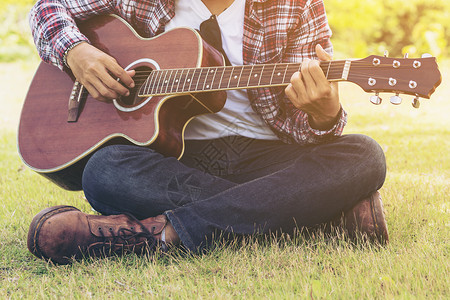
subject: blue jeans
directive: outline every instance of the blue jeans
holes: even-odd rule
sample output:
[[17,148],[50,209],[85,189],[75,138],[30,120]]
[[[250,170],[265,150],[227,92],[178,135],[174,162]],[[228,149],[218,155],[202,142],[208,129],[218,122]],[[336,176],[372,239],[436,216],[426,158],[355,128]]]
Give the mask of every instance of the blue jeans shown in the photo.
[[141,219],[162,214],[167,216],[185,247],[194,251],[206,246],[213,236],[230,233],[241,234],[265,233],[281,230],[291,232],[295,227],[312,226],[329,221],[343,212],[353,207],[356,203],[381,187],[384,182],[386,171],[385,157],[381,147],[372,139],[363,135],[346,135],[323,144],[305,146],[285,144],[279,141],[257,140],[234,136],[214,140],[198,141],[186,141],[186,150],[181,160],[164,156],[151,149],[128,145],[114,145],[103,148],[95,153],[87,163],[83,176],[83,187],[86,197],[94,209],[105,215],[127,212]]

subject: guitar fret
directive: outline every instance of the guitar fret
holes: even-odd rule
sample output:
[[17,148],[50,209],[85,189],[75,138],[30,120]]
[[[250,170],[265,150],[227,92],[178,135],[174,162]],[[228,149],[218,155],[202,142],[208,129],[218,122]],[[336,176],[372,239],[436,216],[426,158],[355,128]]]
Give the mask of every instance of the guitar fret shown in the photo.
[[184,92],[186,91],[186,87],[185,89],[187,78],[188,80],[189,74],[191,69],[187,69],[187,72],[185,76],[182,90]]
[[203,91],[205,88],[208,76],[209,76],[209,72],[210,68],[202,68],[203,71],[202,72],[200,78],[201,87],[197,90],[199,91]]
[[153,72],[155,72],[155,78],[153,84],[153,86],[149,87],[149,91],[152,91],[148,93],[151,94],[149,93],[153,94],[156,94],[157,86],[158,88],[161,72],[162,71],[158,70]]
[[152,71],[152,80],[150,80],[146,90],[146,94],[149,95],[147,94],[152,94],[154,93],[154,89],[155,83],[158,73],[158,71]]
[[212,84],[207,85],[208,78],[212,72],[213,74],[214,72],[215,71],[211,68],[207,68],[206,70],[207,70],[203,86],[202,90],[210,89],[211,85]]
[[179,89],[183,74],[184,70],[185,69],[178,69],[177,72],[175,80],[176,86],[175,93],[178,93]]
[[169,77],[165,82],[166,83],[166,87],[165,94],[168,94],[173,93],[173,88],[174,78],[173,74],[175,70],[170,70]]
[[231,80],[233,77],[233,73],[235,69],[235,66],[233,66],[231,70],[231,71],[228,82],[227,88],[230,88]]
[[254,69],[254,66],[256,65],[252,65],[248,78],[247,83],[247,88],[249,85],[250,81],[252,77],[252,73]]
[[151,86],[150,83],[154,78],[154,75],[152,71],[147,78],[145,82],[140,89],[139,94],[140,95],[145,95],[149,94],[149,87]]
[[202,81],[203,83],[201,90],[202,91],[206,90],[205,89],[206,84],[208,76],[209,76],[209,72],[210,68],[205,68],[206,74],[204,75],[206,75],[204,80]]
[[263,73],[264,65],[254,65],[252,68],[247,85],[247,87],[255,87],[260,85],[262,78],[264,74]]
[[223,78],[223,77],[225,73],[226,68],[224,67],[220,68],[222,69],[222,74],[217,88],[220,89],[221,87],[222,82]]
[[212,90],[213,88],[214,90],[213,84],[214,86],[214,82],[218,69],[216,66],[213,77],[210,84]]
[[273,68],[269,84],[272,85],[273,83],[273,76],[275,72],[275,67],[276,69],[275,65],[272,65],[272,69]]
[[262,68],[261,73],[259,77],[258,86],[262,85],[261,84],[261,82],[264,72],[265,65],[263,65]]
[[158,89],[157,93],[160,94],[161,94],[164,86],[164,82],[168,72],[166,71],[168,70],[163,70],[161,73],[160,79],[159,82]]
[[283,83],[287,82],[285,80],[286,75],[289,65],[290,64],[286,64],[286,68],[285,69],[283,78],[282,83]]
[[173,75],[174,70],[170,70],[168,73],[169,73],[169,77],[165,80],[165,94],[169,94],[170,93],[169,88],[173,87],[172,86],[173,80],[172,81]]
[[149,74],[149,75],[142,86],[141,86],[139,90],[138,95],[140,95],[149,94],[147,93],[147,89],[149,85],[150,84],[148,84],[151,79],[152,77],[153,79],[152,73]]
[[152,83],[155,79],[156,76],[154,71],[152,71],[147,79],[147,81],[146,81],[144,90],[147,95],[151,93],[150,91],[152,86],[153,86]]
[[[162,94],[163,89],[164,87],[164,83],[166,79],[168,71],[167,70],[163,70],[159,81],[157,93],[156,91],[157,94]],[[164,79],[163,77],[164,74]]]
[[343,72],[345,71],[345,67],[346,61],[331,61],[327,62],[321,62],[321,68],[325,75],[326,73],[326,78],[329,80],[339,80],[343,79],[342,76]]
[[178,75],[180,71],[180,69],[176,69],[175,71],[175,75],[174,75],[169,83],[171,86],[170,91],[171,89],[171,93],[175,93],[176,92],[176,88],[174,87],[178,86],[179,82],[179,78],[178,76],[180,75]]
[[178,76],[175,81],[177,83],[177,87],[175,92],[178,93],[179,91],[180,83],[183,75],[184,69],[181,69],[181,72],[179,76],[178,73],[180,70],[177,71],[177,75],[175,76]]
[[329,77],[329,73],[331,65],[332,62],[330,61],[328,62],[328,66],[327,70],[326,75],[325,75],[328,80]]
[[239,74],[238,79],[236,86],[236,87],[240,87],[240,83],[242,76],[242,74],[245,68],[245,66],[240,66],[241,70]]
[[232,71],[232,67],[222,67],[224,68],[222,76],[221,83],[219,87],[221,89],[225,89],[229,87],[229,83],[231,76]]
[[169,78],[163,82],[166,84],[165,92],[167,95],[168,91],[169,86],[173,87],[171,80],[173,73],[174,70],[170,70],[169,73]]
[[198,86],[200,79],[203,69],[199,68],[201,69],[197,69],[199,70],[199,75],[197,79],[197,84],[196,82],[195,90],[193,91],[198,91]]
[[190,91],[192,91],[192,83],[194,82],[196,69],[190,69],[192,70],[192,74],[190,78],[188,78],[189,86],[187,90]]
[[156,94],[160,93],[160,91],[164,75],[164,70],[160,70],[159,73],[157,85],[154,90],[155,95]]
[[272,77],[272,82],[271,84],[277,85],[285,83],[284,82],[284,76],[282,76],[283,74],[285,75],[286,68],[286,64],[276,64],[275,66],[274,73],[275,77],[273,79]]
[[290,75],[286,80],[285,78],[283,83],[284,83],[288,84],[290,81],[290,79],[295,72],[300,71],[301,64],[288,64],[287,67],[287,74],[291,74]]

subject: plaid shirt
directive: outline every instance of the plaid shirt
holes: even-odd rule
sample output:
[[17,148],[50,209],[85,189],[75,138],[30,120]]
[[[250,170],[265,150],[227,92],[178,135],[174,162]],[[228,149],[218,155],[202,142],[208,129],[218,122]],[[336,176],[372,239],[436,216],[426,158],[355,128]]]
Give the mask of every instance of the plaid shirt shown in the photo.
[[[288,62],[300,62],[306,58],[317,59],[315,52],[315,45],[320,43],[327,52],[332,53],[332,46],[330,41],[331,33],[327,20],[322,0],[246,0],[243,41],[243,60],[245,64]],[[62,69],[65,53],[71,46],[88,39],[77,29],[74,19],[81,20],[100,14],[115,14],[120,16],[132,25],[138,33],[144,37],[151,37],[163,32],[165,24],[175,15],[175,0],[99,0],[95,1],[83,0],[39,0],[33,8],[30,15],[30,23],[37,48],[42,59]],[[284,88],[273,87],[269,88],[248,89],[248,94],[252,107],[284,142],[291,143],[296,142],[301,144],[318,143],[331,137],[341,135],[347,119],[345,111],[341,110],[339,119],[333,128],[327,131],[322,131],[311,128],[306,113],[294,107],[284,94]]]

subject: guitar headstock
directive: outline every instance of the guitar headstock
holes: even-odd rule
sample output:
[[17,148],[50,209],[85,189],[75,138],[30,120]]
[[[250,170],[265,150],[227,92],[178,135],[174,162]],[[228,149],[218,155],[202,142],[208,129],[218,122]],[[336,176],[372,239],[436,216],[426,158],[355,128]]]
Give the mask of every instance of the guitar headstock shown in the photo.
[[375,92],[376,96],[371,97],[371,101],[375,104],[381,100],[377,94],[381,92],[392,92],[397,95],[390,98],[393,104],[400,104],[401,100],[397,94],[406,94],[416,96],[415,101],[418,104],[418,97],[429,99],[432,94],[441,82],[441,76],[435,57],[409,58],[392,58],[372,55],[366,58],[352,61],[347,80],[352,82],[358,85],[367,92]]

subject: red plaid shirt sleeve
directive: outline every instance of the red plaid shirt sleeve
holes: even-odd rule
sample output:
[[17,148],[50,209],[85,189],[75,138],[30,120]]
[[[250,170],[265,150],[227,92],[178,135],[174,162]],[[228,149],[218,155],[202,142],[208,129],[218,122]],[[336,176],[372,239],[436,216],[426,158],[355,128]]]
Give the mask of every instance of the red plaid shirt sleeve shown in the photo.
[[156,34],[160,28],[173,17],[174,9],[174,5],[173,1],[162,1],[142,0],[138,1],[126,0],[67,0],[63,1],[57,0],[38,0],[31,10],[29,20],[34,40],[39,54],[42,60],[63,69],[64,56],[69,48],[77,43],[84,41],[89,42],[87,38],[81,33],[76,25],[75,20],[83,20],[96,15],[107,14],[115,14],[120,16],[133,26],[142,36],[151,36]]
[[[40,0],[35,4],[30,13],[30,24],[34,40],[39,54],[43,61],[50,63],[62,69],[63,67],[63,58],[67,49],[77,43],[84,41],[88,42],[88,39],[79,31],[73,18],[73,15],[82,10],[82,5],[77,6],[75,1],[67,1],[67,4],[71,4],[74,6],[64,5],[61,2],[45,0]],[[88,11],[86,5],[84,11]]]
[[[244,62],[249,63],[301,62],[304,58],[318,59],[315,53],[315,46],[320,43],[326,51],[332,54],[331,34],[322,0],[307,0],[301,1],[287,0],[285,1],[277,1],[277,5],[255,4],[254,9],[263,18],[259,20],[265,27],[264,35],[260,44],[253,39],[256,33],[244,35],[244,51],[247,47],[248,52],[244,54]],[[262,88],[249,91],[249,96],[253,109],[257,111],[283,142],[304,144],[319,143],[335,136],[340,136],[347,121],[347,113],[342,109],[338,120],[330,130],[322,131],[311,128],[308,122],[308,114],[294,107],[284,94],[284,88]],[[247,30],[252,33],[253,28],[249,26]]]

